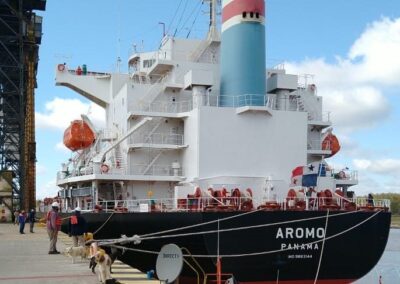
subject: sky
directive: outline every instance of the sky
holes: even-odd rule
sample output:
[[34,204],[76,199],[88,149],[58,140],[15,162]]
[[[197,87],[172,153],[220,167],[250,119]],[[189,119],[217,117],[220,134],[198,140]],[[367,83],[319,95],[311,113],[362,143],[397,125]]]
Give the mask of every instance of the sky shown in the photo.
[[[267,67],[283,62],[289,74],[312,74],[319,94],[324,99],[324,111],[330,111],[334,131],[341,143],[342,149],[336,156],[326,160],[337,169],[347,167],[358,172],[359,185],[351,188],[360,196],[370,192],[400,192],[400,148],[399,144],[400,98],[400,0],[338,0],[332,1],[310,0],[266,0],[266,39]],[[63,133],[73,119],[80,119],[80,114],[87,114],[99,129],[104,125],[104,110],[65,87],[55,87],[55,69],[57,64],[64,62],[74,68],[85,63],[90,71],[113,72],[117,70],[117,57],[121,58],[121,72],[127,72],[127,60],[134,49],[149,51],[157,49],[162,38],[163,28],[160,22],[165,23],[166,32],[177,37],[204,38],[208,28],[208,6],[200,0],[70,0],[66,1],[48,0],[46,11],[37,13],[43,17],[43,33],[37,78],[38,84],[35,95],[37,158],[37,199],[57,195],[56,173],[61,169],[60,165],[72,156],[62,143]]]

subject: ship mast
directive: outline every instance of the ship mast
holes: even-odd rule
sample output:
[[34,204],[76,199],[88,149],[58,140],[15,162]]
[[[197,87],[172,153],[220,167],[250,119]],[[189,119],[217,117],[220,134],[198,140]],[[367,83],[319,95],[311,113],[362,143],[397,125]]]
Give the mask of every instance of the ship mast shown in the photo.
[[210,25],[208,34],[208,38],[210,41],[214,41],[219,40],[219,34],[217,28],[217,6],[219,1],[220,3],[220,0],[208,0],[210,3]]

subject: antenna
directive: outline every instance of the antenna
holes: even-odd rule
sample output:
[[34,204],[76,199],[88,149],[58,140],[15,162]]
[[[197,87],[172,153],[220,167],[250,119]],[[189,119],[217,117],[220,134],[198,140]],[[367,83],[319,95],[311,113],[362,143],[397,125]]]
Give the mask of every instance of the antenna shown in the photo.
[[118,73],[122,72],[121,71],[120,68],[121,70],[121,63],[122,61],[119,55],[117,58],[116,68]]
[[219,37],[217,29],[217,11],[218,3],[220,3],[220,1],[218,0],[206,0],[210,2],[210,22],[209,26],[208,38],[211,40],[217,40]]
[[116,69],[117,73],[120,73],[121,63],[122,62],[121,57],[121,12],[120,14],[121,9],[119,8],[121,8],[119,0],[118,0],[117,5],[117,16],[118,20],[117,25],[117,33],[118,37],[117,42],[117,56]]
[[163,26],[163,39],[166,35],[165,26],[165,23],[163,22],[159,22],[158,24]]

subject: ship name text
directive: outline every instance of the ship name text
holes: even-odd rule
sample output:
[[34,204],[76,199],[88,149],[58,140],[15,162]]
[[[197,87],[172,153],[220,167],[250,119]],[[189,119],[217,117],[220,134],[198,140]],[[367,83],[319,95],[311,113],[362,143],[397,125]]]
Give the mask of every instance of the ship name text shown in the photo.
[[325,230],[321,227],[317,228],[293,228],[288,227],[284,228],[278,228],[276,235],[276,239],[300,239],[307,238],[305,239],[312,238],[317,238],[321,239],[324,238],[325,234]]

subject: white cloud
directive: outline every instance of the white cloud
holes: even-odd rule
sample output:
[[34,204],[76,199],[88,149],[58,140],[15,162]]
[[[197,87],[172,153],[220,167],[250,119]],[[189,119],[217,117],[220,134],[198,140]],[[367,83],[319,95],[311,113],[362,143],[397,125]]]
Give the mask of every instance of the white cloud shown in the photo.
[[360,37],[354,42],[345,58],[337,57],[335,63],[328,63],[324,58],[312,59],[306,59],[301,62],[286,63],[286,68],[290,73],[305,74],[317,74],[316,81],[318,88],[318,94],[324,97],[325,110],[332,111],[333,122],[339,129],[347,132],[374,126],[379,122],[387,118],[390,113],[390,109],[388,101],[383,94],[385,86],[400,86],[400,59],[398,55],[400,48],[400,19],[393,19],[383,18],[368,26]]
[[55,179],[54,181],[50,181],[44,184],[37,185],[36,194],[36,198],[41,200],[45,198],[46,197],[53,197],[57,196],[57,193],[60,187],[56,186]]
[[346,132],[350,132],[357,128],[365,128],[375,126],[377,122],[386,119],[390,109],[388,102],[379,89],[372,87],[360,86],[356,86],[348,89],[325,89],[319,93],[324,97],[324,107],[328,110],[332,110],[331,117],[336,127],[342,131]]
[[355,159],[353,160],[354,166],[358,169],[363,170],[367,170],[373,173],[384,175],[397,176],[400,174],[400,160],[394,159],[385,159],[375,160],[359,159]]
[[84,103],[77,99],[64,99],[55,97],[52,101],[47,102],[45,107],[46,111],[42,113],[36,111],[36,128],[42,128],[64,130],[69,126],[71,121],[82,118],[79,116],[82,114],[88,114],[88,116],[96,127],[103,128],[105,124],[105,113],[104,109],[100,107],[93,103]]
[[67,154],[71,153],[71,150],[70,150],[65,146],[63,142],[60,142],[56,144],[55,149],[62,152]]
[[[353,167],[358,171],[360,184],[349,189],[356,191],[358,195],[364,195],[370,192],[400,192],[400,184],[397,180],[400,173],[400,160],[392,157],[379,157],[376,148],[370,149],[363,146],[363,141],[356,143],[353,139],[354,131],[361,129],[373,128],[389,117],[392,111],[396,111],[396,105],[390,105],[388,99],[385,95],[385,91],[390,88],[400,87],[400,58],[399,54],[400,46],[400,18],[396,19],[383,18],[368,25],[364,31],[354,42],[344,57],[337,56],[332,63],[323,58],[308,58],[300,62],[287,63],[286,68],[289,73],[300,74],[316,74],[315,82],[318,88],[318,94],[324,98],[324,109],[331,112],[331,116],[335,131],[342,145],[342,151],[333,159],[339,167],[352,160]],[[346,158],[341,160],[340,154],[345,154]],[[375,135],[371,132],[367,135]]]
[[400,77],[400,57],[398,56],[400,47],[400,18],[396,19],[383,18],[379,21],[376,21],[369,25],[364,33],[356,41],[351,48],[348,55],[349,59],[354,60],[360,60],[360,64],[353,66],[361,71],[354,73],[360,81],[369,81],[378,82],[391,85],[400,85],[399,79]]

